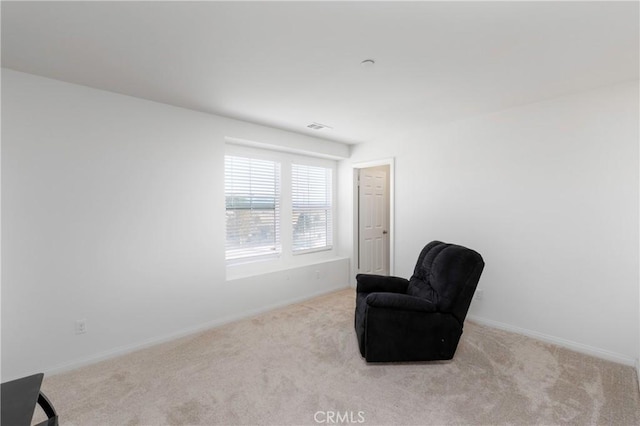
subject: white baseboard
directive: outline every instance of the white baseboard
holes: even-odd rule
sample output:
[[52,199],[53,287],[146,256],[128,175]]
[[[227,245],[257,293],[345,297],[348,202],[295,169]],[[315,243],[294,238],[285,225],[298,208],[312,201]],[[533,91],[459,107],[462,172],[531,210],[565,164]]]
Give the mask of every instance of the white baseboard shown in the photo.
[[109,359],[177,339],[201,332],[233,322],[251,317],[276,309],[293,304],[303,302],[310,299],[337,291],[349,288],[349,285],[329,288],[304,296],[287,300],[270,305],[217,319],[209,322],[175,332],[161,337],[148,339],[131,345],[123,346],[88,357],[74,360],[68,363],[61,364],[45,370],[45,376],[50,376],[62,373]]
[[[315,293],[296,298],[290,299],[270,305],[217,319],[203,324],[178,331],[161,337],[149,339],[135,344],[123,346],[88,357],[74,360],[68,363],[58,365],[43,371],[48,376],[62,373],[122,355],[184,337],[239,320],[249,318],[279,308],[304,301],[336,291],[351,288],[351,285],[328,288]],[[479,324],[523,335],[579,352],[618,363],[635,367],[637,375],[639,390],[640,388],[640,360],[631,358],[615,353],[575,342],[511,325],[478,317],[474,315],[467,315],[468,319]]]
[[523,335],[542,341],[553,344],[578,352],[621,364],[631,366],[635,366],[638,373],[640,374],[640,368],[637,360],[624,355],[586,345],[576,342],[557,337],[503,323],[478,317],[474,315],[467,315],[468,319],[479,324]]

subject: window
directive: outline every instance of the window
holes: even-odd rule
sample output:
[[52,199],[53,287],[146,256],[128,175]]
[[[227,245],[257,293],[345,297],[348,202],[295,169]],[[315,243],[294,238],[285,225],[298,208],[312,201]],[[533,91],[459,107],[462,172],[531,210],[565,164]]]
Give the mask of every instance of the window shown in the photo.
[[328,249],[332,247],[332,170],[328,168],[303,165],[293,163],[292,168],[291,182],[292,188],[292,201],[293,245],[292,249],[294,253],[298,253],[309,250]]
[[[238,271],[241,264],[244,271],[257,271],[289,266],[323,258],[333,253],[319,253],[333,250],[334,187],[335,161],[297,155],[293,153],[259,149],[233,145],[226,147],[225,164],[225,186],[226,232],[225,256],[231,271]],[[264,263],[257,260],[272,260]]]
[[268,255],[275,255],[281,252],[280,239],[280,163],[272,161],[236,156],[225,156],[225,163],[226,235],[226,259],[231,260]]

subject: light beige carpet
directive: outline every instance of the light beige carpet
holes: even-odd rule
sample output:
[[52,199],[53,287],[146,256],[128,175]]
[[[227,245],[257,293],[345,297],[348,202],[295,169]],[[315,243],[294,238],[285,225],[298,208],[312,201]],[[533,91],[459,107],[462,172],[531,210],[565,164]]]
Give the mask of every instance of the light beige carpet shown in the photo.
[[633,368],[597,359],[518,335],[477,325],[468,321],[455,358],[449,362],[369,365],[360,357],[353,328],[354,290],[344,290],[114,359],[62,374],[45,378],[43,389],[59,412],[61,425],[285,425],[346,424],[382,425],[515,424],[640,425],[640,398]]

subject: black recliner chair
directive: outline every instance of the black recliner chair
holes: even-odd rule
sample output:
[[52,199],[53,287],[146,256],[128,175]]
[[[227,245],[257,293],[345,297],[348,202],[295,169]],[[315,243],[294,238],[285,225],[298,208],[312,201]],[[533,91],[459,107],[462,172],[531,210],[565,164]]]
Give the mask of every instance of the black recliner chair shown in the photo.
[[480,254],[463,246],[434,241],[424,247],[419,257],[412,277],[408,280],[397,277],[363,274],[357,275],[357,293],[355,317],[355,327],[361,354],[369,362],[389,362],[443,360],[452,359],[462,333],[464,321],[484,266],[484,262]]

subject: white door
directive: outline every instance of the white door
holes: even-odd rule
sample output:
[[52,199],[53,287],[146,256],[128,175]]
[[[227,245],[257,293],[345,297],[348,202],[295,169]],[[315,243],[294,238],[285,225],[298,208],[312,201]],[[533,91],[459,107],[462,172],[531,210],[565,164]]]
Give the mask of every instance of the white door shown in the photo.
[[380,167],[364,168],[359,170],[359,272],[372,274],[389,275],[389,216],[388,211],[389,205],[387,189],[388,166]]

